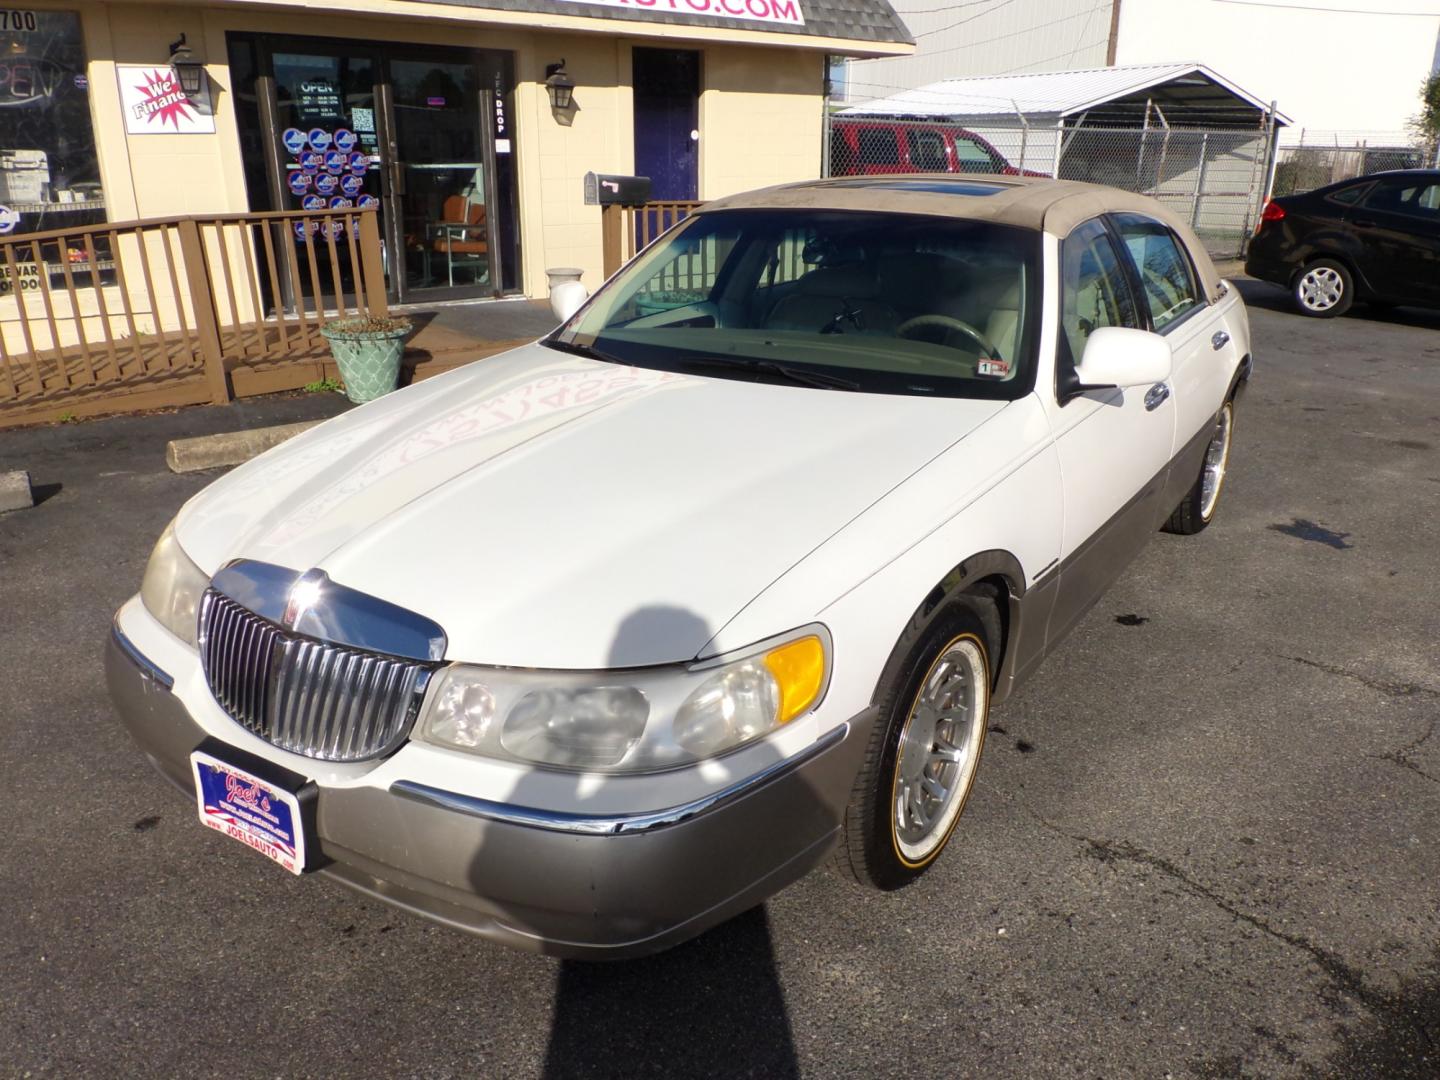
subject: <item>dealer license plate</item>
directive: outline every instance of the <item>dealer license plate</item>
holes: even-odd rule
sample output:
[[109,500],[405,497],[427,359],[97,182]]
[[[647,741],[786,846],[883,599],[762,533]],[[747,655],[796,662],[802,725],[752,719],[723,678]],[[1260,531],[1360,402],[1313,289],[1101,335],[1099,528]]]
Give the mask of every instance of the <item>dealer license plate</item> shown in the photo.
[[306,863],[305,839],[301,806],[294,793],[197,749],[190,755],[196,783],[198,811],[202,824],[243,843],[297,875],[304,871]]

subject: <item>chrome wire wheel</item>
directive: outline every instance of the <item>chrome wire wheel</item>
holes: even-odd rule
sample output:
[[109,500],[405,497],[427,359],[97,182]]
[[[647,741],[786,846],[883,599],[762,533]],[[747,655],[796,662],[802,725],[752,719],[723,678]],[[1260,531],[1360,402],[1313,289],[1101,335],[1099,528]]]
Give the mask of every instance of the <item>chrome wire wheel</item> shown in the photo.
[[1321,265],[1312,268],[1305,273],[1300,280],[1297,292],[1298,299],[1307,309],[1317,312],[1328,311],[1340,303],[1345,291],[1345,282],[1337,270],[1331,266]]
[[921,867],[938,855],[953,830],[972,788],[984,740],[988,700],[988,664],[984,647],[976,635],[967,633],[952,640],[940,653],[920,685],[899,738],[891,798],[891,832],[897,857],[906,867]]
[[1227,401],[1220,412],[1212,438],[1207,448],[1201,475],[1200,513],[1203,520],[1209,521],[1213,514],[1223,485],[1229,458],[1233,420],[1233,404]]

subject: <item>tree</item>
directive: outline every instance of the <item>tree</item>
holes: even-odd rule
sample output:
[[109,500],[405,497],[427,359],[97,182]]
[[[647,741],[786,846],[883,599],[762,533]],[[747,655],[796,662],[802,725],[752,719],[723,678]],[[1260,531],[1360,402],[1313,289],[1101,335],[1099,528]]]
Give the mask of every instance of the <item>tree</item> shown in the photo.
[[1440,71],[1435,71],[1425,80],[1420,89],[1421,112],[1412,120],[1412,128],[1418,140],[1422,142],[1429,152],[1433,154],[1440,143]]

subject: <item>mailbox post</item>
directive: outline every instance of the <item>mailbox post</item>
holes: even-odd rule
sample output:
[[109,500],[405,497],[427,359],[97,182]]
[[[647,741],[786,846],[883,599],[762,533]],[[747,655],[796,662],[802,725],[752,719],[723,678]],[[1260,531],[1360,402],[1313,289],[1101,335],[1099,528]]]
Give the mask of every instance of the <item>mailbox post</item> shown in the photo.
[[603,274],[607,279],[619,269],[623,261],[624,209],[642,207],[650,200],[651,182],[649,177],[597,174],[592,172],[585,175],[584,201],[586,205],[599,205],[602,209]]

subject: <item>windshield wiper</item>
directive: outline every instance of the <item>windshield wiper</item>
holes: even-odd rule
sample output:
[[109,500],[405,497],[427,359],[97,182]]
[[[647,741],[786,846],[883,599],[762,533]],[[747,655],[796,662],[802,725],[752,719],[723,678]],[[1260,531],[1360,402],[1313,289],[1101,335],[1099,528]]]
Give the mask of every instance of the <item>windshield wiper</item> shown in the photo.
[[593,347],[576,342],[550,337],[542,340],[542,344],[568,353],[603,362],[628,366],[629,362],[604,352]]
[[687,368],[736,369],[775,375],[796,384],[827,389],[857,391],[862,387],[859,382],[837,376],[795,367],[767,359],[741,356],[724,358],[705,356],[681,356],[674,359],[676,365]]

